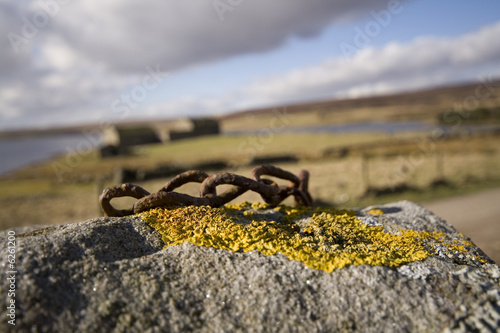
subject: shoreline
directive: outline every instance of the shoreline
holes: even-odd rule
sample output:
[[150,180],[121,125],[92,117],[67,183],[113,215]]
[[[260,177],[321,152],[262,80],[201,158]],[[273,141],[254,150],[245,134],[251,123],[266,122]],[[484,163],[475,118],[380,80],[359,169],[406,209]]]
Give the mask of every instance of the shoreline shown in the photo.
[[[20,171],[26,168],[40,164],[46,163],[72,150],[74,151],[79,144],[84,141],[93,144],[80,132],[73,132],[69,134],[65,133],[51,134],[29,137],[31,136],[12,138],[0,140],[0,155],[5,157],[0,163],[0,178],[8,178],[10,174]],[[93,145],[94,150],[97,146]]]

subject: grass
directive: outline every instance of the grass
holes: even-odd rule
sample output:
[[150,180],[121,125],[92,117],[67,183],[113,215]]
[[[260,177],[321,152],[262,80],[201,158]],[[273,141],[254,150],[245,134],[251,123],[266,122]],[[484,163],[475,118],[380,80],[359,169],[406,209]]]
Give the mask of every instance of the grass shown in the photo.
[[[446,140],[432,140],[420,133],[404,133],[395,135],[373,134],[326,134],[270,133],[250,136],[215,136],[175,142],[170,144],[145,146],[134,155],[103,159],[95,152],[80,157],[79,163],[73,165],[60,182],[53,168],[54,163],[68,165],[67,156],[61,156],[53,160],[20,170],[6,178],[0,179],[0,203],[3,208],[0,212],[1,229],[22,225],[62,223],[83,220],[101,215],[96,201],[101,188],[116,184],[112,177],[114,170],[121,167],[138,168],[152,168],[162,165],[180,165],[188,167],[194,164],[219,160],[228,162],[243,163],[254,157],[295,154],[299,162],[275,164],[296,174],[300,169],[308,169],[311,175],[310,190],[318,204],[345,208],[358,207],[405,199],[422,202],[500,185],[500,135],[456,137]],[[390,192],[382,196],[363,196],[368,187],[387,189],[400,184],[417,189],[404,192]],[[148,181],[134,182],[152,192],[157,191],[167,179],[157,179]],[[329,150],[339,147],[349,147],[347,156],[340,158],[323,154]],[[189,184],[178,190],[197,196],[199,184]],[[248,175],[253,167],[243,164],[230,170],[242,175]],[[431,182],[444,176],[451,186],[430,187]],[[258,194],[248,193],[234,201],[246,200],[252,202],[260,200]],[[120,199],[112,202],[124,207],[132,205],[134,199]],[[207,170],[210,174],[216,170]]]
[[344,134],[340,135],[332,134],[303,134],[278,133],[268,136],[258,135],[240,136],[212,136],[174,142],[167,144],[160,144],[144,146],[136,149],[132,155],[101,159],[97,151],[84,155],[78,156],[75,164],[67,155],[56,158],[48,163],[42,163],[16,172],[9,177],[13,179],[46,179],[56,182],[60,181],[54,171],[54,164],[71,169],[64,173],[64,182],[73,182],[88,178],[92,179],[112,174],[117,168],[143,168],[148,169],[157,167],[161,165],[178,165],[185,166],[217,160],[238,164],[248,162],[252,157],[261,156],[296,154],[300,156],[313,156],[321,154],[322,150],[328,147],[336,147],[345,145],[365,143],[386,140],[389,136],[381,134]]

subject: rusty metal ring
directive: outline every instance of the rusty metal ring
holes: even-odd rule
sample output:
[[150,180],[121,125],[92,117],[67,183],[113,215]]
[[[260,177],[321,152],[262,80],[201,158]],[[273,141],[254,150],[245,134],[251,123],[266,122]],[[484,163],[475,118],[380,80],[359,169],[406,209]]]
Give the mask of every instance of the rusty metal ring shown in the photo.
[[[249,178],[226,172],[210,176],[204,172],[197,170],[192,170],[179,174],[164,185],[158,192],[151,194],[140,186],[129,184],[111,187],[104,190],[99,199],[102,208],[106,216],[124,216],[142,212],[157,207],[173,207],[193,205],[199,206],[206,205],[213,207],[220,207],[249,190],[259,193],[265,202],[273,206],[277,205],[289,196],[294,195],[296,205],[312,206],[313,202],[308,190],[309,172],[302,170],[298,177],[288,171],[269,165],[263,165],[252,169],[251,178]],[[134,204],[132,209],[124,210],[117,210],[110,203],[112,198],[129,196],[138,199]],[[189,182],[200,182],[200,196],[196,197],[172,191]],[[280,186],[272,180],[265,178],[261,179],[260,175],[267,175],[291,181],[291,186]],[[216,192],[216,187],[225,184],[236,186],[219,195]]]
[[99,197],[99,201],[105,216],[113,216],[120,217],[129,215],[133,214],[133,209],[123,210],[119,210],[114,208],[110,203],[111,199],[118,197],[132,197],[138,199],[140,199],[147,196],[151,194],[146,190],[139,186],[127,183],[117,186],[115,186],[104,189],[102,193]]
[[[298,176],[300,185],[299,186],[299,190],[301,190],[305,196],[306,198],[306,202],[302,203],[302,204],[307,206],[311,206],[313,205],[313,201],[312,197],[309,192],[308,185],[309,187],[309,172],[306,170],[301,170]],[[301,204],[299,203],[297,202],[297,199],[295,204]]]
[[259,193],[266,202],[274,205],[278,199],[277,195],[279,190],[278,186],[268,185],[263,182],[259,182],[249,178],[230,173],[225,172],[223,173],[215,174],[206,179],[202,184],[200,194],[201,196],[211,198],[216,196],[216,187],[225,184],[234,185],[241,188]]
[[170,192],[179,187],[187,183],[192,182],[202,183],[205,179],[209,177],[207,173],[197,170],[191,170],[182,173],[176,176],[166,183],[159,191]]
[[289,180],[293,187],[300,187],[300,179],[292,173],[277,167],[270,165],[265,164],[260,166],[255,167],[251,172],[251,178],[256,181],[260,182],[263,180],[259,177],[265,175],[271,176],[282,179]]
[[190,195],[182,193],[160,191],[144,197],[135,202],[133,209],[133,213],[137,214],[157,207],[171,207],[188,206],[192,205],[197,206],[210,205],[210,202],[208,198],[200,197],[194,197]]

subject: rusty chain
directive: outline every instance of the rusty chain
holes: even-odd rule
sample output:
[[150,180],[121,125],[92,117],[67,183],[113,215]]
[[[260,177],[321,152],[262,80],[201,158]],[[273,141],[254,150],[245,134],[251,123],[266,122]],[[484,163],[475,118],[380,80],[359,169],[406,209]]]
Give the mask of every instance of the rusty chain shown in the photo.
[[[99,198],[100,204],[105,216],[113,216],[120,217],[135,214],[158,207],[177,207],[190,205],[220,207],[246,192],[250,190],[259,193],[266,203],[274,207],[290,196],[294,196],[296,205],[312,206],[313,202],[312,198],[308,191],[309,173],[305,170],[301,170],[298,176],[280,168],[270,165],[261,165],[253,169],[249,178],[231,173],[225,172],[214,174],[210,176],[206,173],[198,170],[187,171],[176,176],[165,184],[158,192],[151,194],[140,186],[128,183],[104,189]],[[131,209],[121,210],[115,209],[110,202],[114,197],[132,197],[138,199]],[[200,196],[196,197],[183,193],[173,192],[177,188],[189,182],[200,182]],[[268,178],[260,178],[264,175],[270,176],[291,181],[289,186],[280,185]],[[227,184],[236,186],[217,196],[216,186]]]

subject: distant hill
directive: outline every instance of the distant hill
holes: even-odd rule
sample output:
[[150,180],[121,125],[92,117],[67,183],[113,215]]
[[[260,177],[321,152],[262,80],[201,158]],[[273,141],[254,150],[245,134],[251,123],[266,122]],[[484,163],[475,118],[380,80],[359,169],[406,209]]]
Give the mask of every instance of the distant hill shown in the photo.
[[489,90],[480,83],[470,83],[429,89],[388,95],[366,97],[353,99],[327,100],[309,103],[303,103],[288,105],[278,105],[271,107],[248,110],[227,114],[220,117],[225,130],[241,129],[245,127],[258,127],[263,125],[268,118],[274,117],[276,112],[285,113],[290,116],[290,125],[327,124],[339,124],[353,122],[363,122],[404,121],[416,120],[433,122],[437,120],[440,113],[463,107],[470,111],[471,107],[496,108],[500,108],[500,80],[495,80],[492,84],[495,94],[491,94]]
[[[229,113],[217,117],[221,123],[222,131],[226,131],[263,128],[272,124],[274,118],[279,117],[289,126],[298,126],[324,124],[338,124],[358,122],[410,121],[414,120],[434,122],[438,120],[439,114],[455,108],[466,107],[476,104],[480,107],[490,109],[500,109],[500,80],[496,80],[491,83],[496,93],[493,94],[479,82],[456,85],[409,92],[387,95],[350,99],[338,99],[304,103],[275,105],[271,107],[253,109]],[[87,124],[79,126],[72,126],[42,129],[31,129],[0,132],[0,139],[5,138],[46,135],[65,134],[79,132],[85,129],[90,130],[100,127],[96,124]],[[140,121],[133,120],[125,123],[136,125],[165,124],[172,123],[174,119],[156,119]]]

